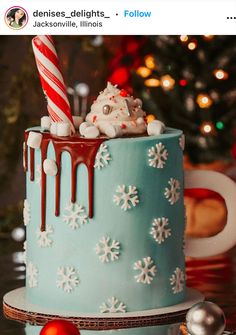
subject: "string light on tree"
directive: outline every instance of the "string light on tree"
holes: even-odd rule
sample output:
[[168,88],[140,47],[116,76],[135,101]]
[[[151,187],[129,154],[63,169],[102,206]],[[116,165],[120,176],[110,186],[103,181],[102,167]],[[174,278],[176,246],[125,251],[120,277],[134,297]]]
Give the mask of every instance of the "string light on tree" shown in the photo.
[[204,135],[208,135],[212,134],[210,135],[214,134],[215,128],[213,123],[209,121],[206,121],[202,123],[200,127],[200,132]]
[[155,115],[151,114],[150,114],[146,116],[146,122],[149,123],[155,120],[156,119]]
[[214,35],[203,35],[203,38],[208,41],[212,40],[214,37]]
[[147,78],[152,72],[149,68],[143,66],[139,67],[136,71],[136,73],[140,76],[144,78]]
[[188,35],[182,35],[179,37],[180,41],[184,43],[188,41],[189,38]]
[[188,43],[188,48],[190,51],[194,51],[197,47],[197,42],[196,41],[192,41]]
[[146,85],[144,86],[151,87],[156,87],[160,86],[160,81],[158,79],[154,78],[150,78],[146,80],[145,80],[144,84]]
[[179,80],[179,85],[183,87],[185,87],[187,84],[187,80],[186,79],[183,79]]
[[221,80],[227,80],[229,76],[227,72],[222,69],[215,69],[213,73],[216,78],[216,79]]
[[153,56],[151,55],[147,55],[144,60],[145,62],[146,67],[152,70],[156,68],[155,60]]
[[173,89],[174,85],[175,85],[175,81],[171,76],[167,74],[167,75],[162,76],[161,79],[161,85],[163,89],[167,91]]
[[216,124],[216,128],[219,130],[223,130],[224,128],[225,127],[223,122],[221,121],[217,121]]
[[205,109],[211,107],[212,103],[213,105],[213,101],[212,99],[208,94],[204,93],[205,94],[199,94],[196,99],[196,101],[199,107]]

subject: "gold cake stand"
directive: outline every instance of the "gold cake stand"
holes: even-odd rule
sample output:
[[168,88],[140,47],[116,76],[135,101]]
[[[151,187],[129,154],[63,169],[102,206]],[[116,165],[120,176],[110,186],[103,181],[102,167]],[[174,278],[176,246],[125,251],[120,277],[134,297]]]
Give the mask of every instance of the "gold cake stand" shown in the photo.
[[25,288],[23,287],[6,294],[3,299],[3,310],[6,317],[13,320],[25,323],[29,323],[35,325],[43,325],[54,319],[63,319],[72,322],[81,329],[88,330],[105,330],[143,327],[175,323],[183,321],[188,310],[196,303],[204,300],[203,295],[194,289],[187,288],[186,300],[182,303],[173,306],[137,312],[118,313],[114,314],[112,313],[98,314],[78,313],[66,311],[59,311],[47,309],[31,304],[25,299]]

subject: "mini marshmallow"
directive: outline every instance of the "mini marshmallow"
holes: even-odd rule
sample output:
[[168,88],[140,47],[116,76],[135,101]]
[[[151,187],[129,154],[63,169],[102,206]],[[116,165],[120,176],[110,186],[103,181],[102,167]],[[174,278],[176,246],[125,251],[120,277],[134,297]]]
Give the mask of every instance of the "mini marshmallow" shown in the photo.
[[41,118],[41,128],[44,130],[50,130],[51,122],[51,120],[49,116],[45,116]]
[[45,159],[43,163],[43,167],[45,174],[52,176],[55,176],[57,174],[58,170],[57,165],[55,160],[49,159]]
[[50,128],[50,133],[54,135],[58,134],[57,133],[57,122],[52,122]]
[[32,148],[37,149],[39,149],[41,145],[42,139],[42,134],[37,132],[30,131],[29,134],[27,141],[27,145]]
[[82,122],[79,128],[79,131],[82,136],[84,136],[85,129],[90,126],[92,125],[88,122]]
[[145,122],[143,118],[141,117],[139,117],[136,121],[137,124],[139,125],[144,123]]
[[80,127],[80,126],[83,122],[83,118],[80,116],[73,116],[73,118],[72,116],[75,128],[76,129],[78,130]]
[[114,138],[120,136],[122,136],[122,130],[120,126],[114,125],[116,126],[109,124],[104,130],[105,135],[109,137],[110,138]]
[[71,125],[69,123],[63,122],[58,122],[57,125],[57,133],[56,131],[57,136],[61,136],[63,137],[70,136],[71,132]]
[[91,125],[93,126],[89,126],[85,128],[84,133],[85,138],[97,138],[100,134],[99,129],[95,126]]
[[165,124],[158,120],[153,120],[152,122],[148,123],[147,128],[147,132],[149,136],[153,136],[162,134],[163,133],[165,129]]

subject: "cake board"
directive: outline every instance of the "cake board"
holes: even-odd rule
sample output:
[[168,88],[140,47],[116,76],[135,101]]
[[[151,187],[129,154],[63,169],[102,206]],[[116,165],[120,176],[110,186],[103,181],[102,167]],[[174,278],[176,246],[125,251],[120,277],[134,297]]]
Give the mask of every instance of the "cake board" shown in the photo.
[[184,321],[187,311],[195,304],[204,300],[204,296],[199,292],[191,288],[187,288],[186,297],[185,302],[171,306],[156,309],[133,312],[121,313],[112,314],[114,313],[96,314],[80,313],[64,311],[58,311],[44,308],[31,304],[26,301],[26,290],[24,286],[8,293],[3,298],[3,307],[4,315],[9,319],[25,323],[28,323],[36,325],[43,325],[54,319],[63,319],[72,322],[81,329],[88,330],[102,330],[119,329],[140,327],[162,325]]

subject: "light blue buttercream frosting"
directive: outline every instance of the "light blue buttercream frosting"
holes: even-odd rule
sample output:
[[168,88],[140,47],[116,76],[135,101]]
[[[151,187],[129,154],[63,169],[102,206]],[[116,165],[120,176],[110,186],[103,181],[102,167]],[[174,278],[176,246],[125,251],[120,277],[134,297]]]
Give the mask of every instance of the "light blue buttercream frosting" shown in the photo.
[[[26,279],[27,299],[34,304],[59,311],[64,310],[85,313],[118,312],[130,312],[147,310],[177,304],[185,299],[185,265],[183,249],[184,216],[183,193],[183,155],[181,145],[182,131],[168,128],[164,134],[158,136],[114,139],[103,142],[103,149],[97,157],[96,166],[94,170],[94,218],[87,218],[88,210],[88,196],[87,167],[81,163],[77,172],[77,192],[76,205],[70,206],[71,188],[71,157],[67,151],[62,154],[61,173],[60,217],[55,217],[55,176],[47,176],[46,205],[46,233],[40,233],[41,217],[41,190],[40,181],[41,149],[35,149],[35,180],[31,182],[29,170],[26,174],[28,214],[30,218],[27,227],[27,275]],[[55,160],[54,144],[50,143],[46,157]],[[135,329],[135,334],[140,334]]]

